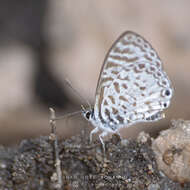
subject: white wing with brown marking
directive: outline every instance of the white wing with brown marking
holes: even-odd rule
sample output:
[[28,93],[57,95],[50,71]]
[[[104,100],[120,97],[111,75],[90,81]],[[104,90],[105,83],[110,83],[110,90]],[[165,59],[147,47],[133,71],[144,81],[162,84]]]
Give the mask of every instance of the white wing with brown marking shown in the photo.
[[173,91],[169,80],[162,68],[162,63],[156,52],[146,40],[134,32],[124,32],[113,45],[109,51],[104,61],[99,78],[96,93],[94,111],[96,123],[98,122],[101,126],[108,127],[110,126],[114,131],[121,127],[133,124],[134,123],[144,121],[155,121],[162,118],[161,111],[162,111],[169,106]]

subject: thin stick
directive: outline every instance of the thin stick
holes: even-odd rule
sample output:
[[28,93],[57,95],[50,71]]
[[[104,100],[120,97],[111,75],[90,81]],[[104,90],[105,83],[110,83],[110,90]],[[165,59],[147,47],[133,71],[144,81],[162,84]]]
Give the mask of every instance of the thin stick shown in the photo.
[[57,181],[56,188],[58,189],[62,189],[63,184],[62,177],[61,166],[61,162],[59,158],[59,153],[58,142],[57,138],[56,131],[55,111],[54,112],[53,108],[49,108],[50,112],[50,121],[49,121],[51,128],[51,133],[50,138],[54,143],[54,150],[55,164],[57,176]]

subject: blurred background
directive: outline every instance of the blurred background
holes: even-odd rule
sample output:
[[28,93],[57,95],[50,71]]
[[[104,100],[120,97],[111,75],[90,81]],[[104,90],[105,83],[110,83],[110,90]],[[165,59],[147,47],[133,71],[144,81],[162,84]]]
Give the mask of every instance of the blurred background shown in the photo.
[[[163,62],[166,71],[172,81],[175,92],[171,105],[166,112],[166,119],[159,122],[142,125],[123,129],[122,135],[129,138],[134,138],[142,129],[155,134],[161,129],[166,128],[170,126],[170,120],[180,118],[189,119],[190,113],[189,99],[190,95],[190,87],[189,83],[190,77],[190,13],[189,9],[190,5],[190,1],[182,0],[155,1],[150,0],[146,1],[112,0],[99,1],[81,0],[76,1],[70,0],[40,0],[36,1],[26,0],[15,1],[7,0],[0,0],[0,143],[6,145],[14,144],[25,138],[29,138],[49,134],[50,130],[48,121],[49,117],[49,112],[48,107],[53,107],[58,115],[80,110],[80,104],[86,104],[80,100],[78,96],[65,82],[66,77],[72,84],[73,88],[80,92],[81,96],[90,101],[93,105],[96,86],[101,66],[108,50],[112,44],[123,31],[130,30],[135,31],[146,38],[157,51]],[[59,136],[66,137],[77,134],[84,128],[89,131],[94,128],[79,115],[63,119],[57,123]]]

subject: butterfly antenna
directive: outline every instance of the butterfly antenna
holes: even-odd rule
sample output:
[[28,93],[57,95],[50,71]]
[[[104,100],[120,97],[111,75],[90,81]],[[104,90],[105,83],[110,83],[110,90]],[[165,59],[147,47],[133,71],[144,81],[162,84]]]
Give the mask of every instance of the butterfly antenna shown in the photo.
[[[90,109],[92,109],[91,106],[91,105],[88,100],[83,98],[78,91],[74,88],[72,86],[71,82],[67,79],[65,79],[65,80],[67,84],[78,96],[81,100],[82,101],[87,103]],[[83,110],[84,112],[86,110],[82,104],[81,107]]]
[[[56,117],[52,120],[56,121],[54,120],[60,120],[65,118],[68,117],[78,114],[82,112],[80,109],[79,111],[71,112],[73,113],[68,113],[64,115],[59,117]],[[51,107],[50,110],[52,109]]]
[[82,104],[81,106],[82,110],[85,111],[87,110],[85,108]]

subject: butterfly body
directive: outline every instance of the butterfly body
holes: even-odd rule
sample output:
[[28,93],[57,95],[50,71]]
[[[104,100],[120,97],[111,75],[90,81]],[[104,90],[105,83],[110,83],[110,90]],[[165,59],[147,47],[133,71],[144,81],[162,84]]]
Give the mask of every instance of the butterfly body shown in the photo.
[[99,137],[105,150],[103,137],[109,133],[118,133],[120,128],[125,127],[141,122],[145,122],[156,121],[164,117],[162,111],[168,107],[173,93],[173,89],[167,75],[163,70],[161,61],[155,50],[152,47],[143,37],[131,31],[127,31],[120,36],[112,46],[108,52],[102,67],[99,78],[96,91],[94,108],[88,111],[84,111],[83,115],[88,120],[96,127],[91,133],[90,137],[92,140],[92,134],[100,130],[103,131]]

